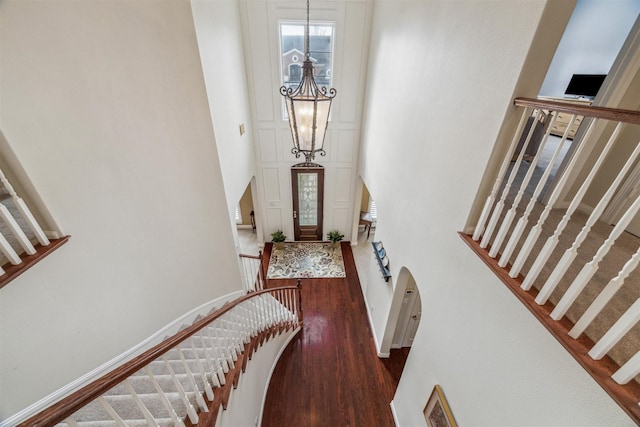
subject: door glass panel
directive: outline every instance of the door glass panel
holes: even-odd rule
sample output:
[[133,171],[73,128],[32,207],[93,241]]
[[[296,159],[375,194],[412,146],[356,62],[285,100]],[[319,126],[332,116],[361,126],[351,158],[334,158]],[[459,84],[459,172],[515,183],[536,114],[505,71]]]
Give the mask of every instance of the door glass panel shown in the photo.
[[318,175],[315,173],[298,173],[298,180],[299,222],[300,226],[312,226],[317,225],[318,219],[318,205],[317,201],[318,187]]

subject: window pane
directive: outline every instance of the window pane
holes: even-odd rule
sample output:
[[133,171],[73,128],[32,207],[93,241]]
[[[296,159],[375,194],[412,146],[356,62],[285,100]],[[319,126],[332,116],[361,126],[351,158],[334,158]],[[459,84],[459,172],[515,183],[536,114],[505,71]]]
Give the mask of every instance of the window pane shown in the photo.
[[[302,73],[302,66],[305,59],[305,45],[304,41],[305,29],[305,23],[280,23],[281,76],[282,84],[287,87],[295,89],[301,81]],[[310,24],[309,31],[309,47],[310,57],[314,67],[314,78],[318,86],[330,88],[332,84],[332,59],[333,37],[333,24]],[[283,118],[287,120],[286,108],[283,108]]]
[[298,191],[299,213],[299,225],[304,226],[312,226],[317,225],[318,219],[318,175],[315,173],[298,173]]

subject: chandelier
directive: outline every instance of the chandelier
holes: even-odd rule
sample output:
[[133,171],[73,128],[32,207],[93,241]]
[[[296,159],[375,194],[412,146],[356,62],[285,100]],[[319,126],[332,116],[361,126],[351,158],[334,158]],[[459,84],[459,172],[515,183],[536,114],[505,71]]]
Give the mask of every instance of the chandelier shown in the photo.
[[291,151],[298,159],[301,152],[305,157],[305,164],[310,164],[318,151],[322,156],[326,155],[323,145],[330,112],[331,102],[337,93],[334,88],[318,87],[314,79],[314,68],[311,60],[309,46],[309,0],[306,1],[305,58],[303,63],[301,83],[294,90],[283,85],[280,89],[280,94],[284,96],[294,145]]

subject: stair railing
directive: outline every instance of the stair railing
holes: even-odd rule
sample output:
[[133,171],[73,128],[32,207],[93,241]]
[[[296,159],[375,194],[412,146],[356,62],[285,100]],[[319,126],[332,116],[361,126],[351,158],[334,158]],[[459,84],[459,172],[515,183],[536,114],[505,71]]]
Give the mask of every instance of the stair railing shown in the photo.
[[0,288],[24,271],[40,259],[67,241],[69,236],[51,242],[29,208],[21,197],[16,192],[14,188],[2,170],[0,170],[0,251],[6,260],[0,262]]
[[263,252],[259,251],[259,256],[244,254],[239,254],[242,266],[242,270],[245,282],[245,287],[247,291],[255,291],[264,289],[265,285],[265,278],[263,258]]
[[[630,154],[619,170],[613,170],[612,181],[592,209],[584,209],[585,197],[622,134],[625,126],[640,124],[640,112],[536,99],[515,98],[514,105],[524,107],[520,121],[472,234],[460,234],[464,239],[632,418],[640,424],[640,386],[634,379],[640,372],[640,339],[627,337],[626,344],[634,346],[621,361],[622,355],[608,353],[640,320],[640,299],[628,293],[619,292],[625,281],[640,262],[640,249],[634,253],[628,250],[626,264],[603,285],[590,285],[606,261],[605,257],[640,210],[640,187],[627,184],[627,188],[637,188],[636,194],[629,195],[626,210],[612,228],[607,225],[608,236],[587,259],[578,258],[578,252],[590,238],[595,243],[594,228],[600,224],[603,214],[625,183],[625,177],[639,172],[640,140],[627,150]],[[576,140],[573,153],[551,190],[547,190],[551,175],[558,169],[562,152],[570,142],[570,133],[581,120],[584,128],[582,138]],[[584,333],[604,310],[616,319],[603,335],[594,340]],[[569,122],[553,150],[546,150],[547,164],[540,160],[560,115]],[[565,194],[569,194],[579,172],[580,178],[568,207],[560,209],[557,204]],[[577,216],[588,216],[578,233],[568,233],[569,225],[575,222]],[[551,192],[543,206],[540,195],[546,190]],[[616,298],[633,299],[620,304],[612,303]],[[570,274],[571,265],[578,267],[579,273]],[[591,166],[584,162],[589,155],[593,160]],[[628,308],[622,310],[616,309],[617,305]]]
[[[75,426],[84,421],[96,421],[123,426],[130,425],[196,425],[202,416],[207,415],[207,423],[211,423],[211,412],[217,413],[220,405],[226,408],[226,400],[231,392],[229,387],[237,385],[237,376],[233,384],[229,384],[228,373],[239,369],[236,365],[247,349],[255,350],[261,343],[276,333],[297,328],[302,323],[302,311],[299,281],[297,286],[286,286],[252,292],[223,306],[138,356],[23,422],[18,426],[27,427],[62,425]],[[242,367],[243,371],[247,362],[245,357]]]

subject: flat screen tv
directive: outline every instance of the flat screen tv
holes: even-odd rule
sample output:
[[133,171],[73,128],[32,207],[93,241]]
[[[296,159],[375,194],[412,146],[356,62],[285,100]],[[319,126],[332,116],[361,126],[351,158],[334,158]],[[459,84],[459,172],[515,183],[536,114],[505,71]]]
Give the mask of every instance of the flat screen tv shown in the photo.
[[606,76],[605,74],[574,74],[571,79],[565,91],[565,95],[586,97],[589,98],[594,98],[599,90]]

